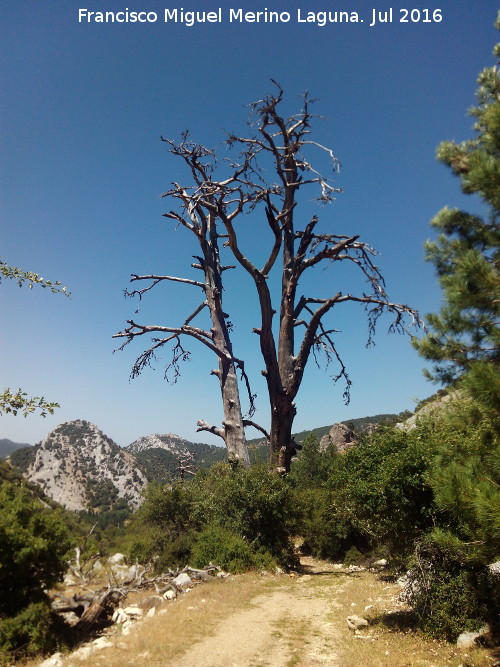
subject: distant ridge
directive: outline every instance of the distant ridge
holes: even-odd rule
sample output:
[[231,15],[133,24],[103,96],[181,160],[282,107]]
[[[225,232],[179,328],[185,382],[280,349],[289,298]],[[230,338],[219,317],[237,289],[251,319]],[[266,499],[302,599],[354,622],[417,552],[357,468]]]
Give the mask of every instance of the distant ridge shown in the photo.
[[[125,448],[121,448],[92,423],[84,420],[76,420],[61,424],[48,434],[42,442],[34,446],[27,446],[4,439],[0,442],[5,448],[0,450],[7,452],[14,468],[21,472],[26,479],[35,484],[48,496],[68,509],[75,511],[101,512],[125,508],[136,509],[142,501],[142,493],[148,482],[169,483],[179,475],[179,460],[188,459],[194,470],[211,467],[215,462],[226,460],[226,448],[204,443],[193,443],[173,433],[153,434],[138,438]],[[385,413],[341,422],[358,434],[372,431],[379,424],[395,424],[403,416]],[[252,463],[261,462],[265,463],[268,459],[268,443],[260,437],[248,441]],[[319,441],[331,431],[332,424],[295,433],[293,437],[300,443],[310,434],[314,434]]]
[[207,468],[219,461],[226,460],[226,448],[202,443],[193,443],[172,433],[165,434],[154,434],[139,438],[124,449],[135,456],[138,466],[149,481],[159,481],[165,483],[177,476],[179,465],[179,458],[191,457],[192,465],[196,468]]
[[29,447],[30,445],[27,443],[16,443],[9,439],[0,439],[0,458],[7,458],[13,452],[21,448]]

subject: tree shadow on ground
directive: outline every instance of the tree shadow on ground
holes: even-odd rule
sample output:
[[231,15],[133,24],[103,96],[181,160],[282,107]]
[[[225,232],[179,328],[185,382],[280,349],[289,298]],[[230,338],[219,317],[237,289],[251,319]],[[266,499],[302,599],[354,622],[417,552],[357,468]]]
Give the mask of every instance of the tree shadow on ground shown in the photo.
[[392,612],[379,614],[370,618],[370,626],[382,625],[391,631],[405,632],[416,631],[416,615],[410,610],[401,610]]
[[307,564],[301,563],[300,566],[297,566],[296,571],[299,575],[303,575],[307,574],[313,576],[344,576],[359,577],[361,573],[357,572],[351,572],[346,569],[332,570],[330,569],[318,570],[315,566]]

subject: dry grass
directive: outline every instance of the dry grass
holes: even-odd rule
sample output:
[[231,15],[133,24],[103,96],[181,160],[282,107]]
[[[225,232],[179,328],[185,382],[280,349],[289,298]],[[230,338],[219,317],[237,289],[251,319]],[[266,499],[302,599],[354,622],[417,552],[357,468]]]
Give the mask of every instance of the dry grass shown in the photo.
[[[336,647],[340,655],[340,666],[345,667],[442,667],[491,667],[495,661],[485,649],[476,649],[465,652],[446,642],[426,639],[409,628],[407,623],[408,613],[404,606],[397,603],[395,596],[400,589],[393,584],[385,582],[370,573],[357,573],[349,576],[346,585],[339,590],[333,615],[333,622],[344,630],[340,644]],[[356,613],[370,621],[370,628],[356,636],[346,628],[346,616]]]
[[[118,625],[116,634],[108,635],[114,646],[93,654],[86,660],[68,658],[64,665],[95,667],[101,666],[112,667],[155,665],[168,665],[172,659],[181,654],[192,644],[211,633],[224,618],[248,605],[253,597],[279,584],[279,578],[271,576],[263,577],[258,574],[253,573],[217,580],[208,584],[198,585],[186,594],[173,601],[165,602],[153,618],[145,619],[135,625],[129,635],[123,636]],[[125,605],[135,604],[145,594],[129,596]],[[41,661],[28,661],[22,667],[35,667]]]

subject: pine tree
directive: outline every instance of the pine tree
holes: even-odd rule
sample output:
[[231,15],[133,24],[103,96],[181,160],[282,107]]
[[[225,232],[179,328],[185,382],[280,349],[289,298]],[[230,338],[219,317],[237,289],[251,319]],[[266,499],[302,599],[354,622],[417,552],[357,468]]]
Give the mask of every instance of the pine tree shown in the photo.
[[[440,233],[436,241],[426,243],[427,259],[434,263],[443,292],[444,304],[439,314],[428,315],[429,333],[414,344],[422,356],[434,363],[433,373],[427,373],[431,379],[447,383],[456,380],[461,392],[439,421],[432,425],[432,436],[439,445],[439,451],[428,475],[438,513],[436,526],[427,539],[417,545],[415,556],[419,566],[413,570],[414,589],[408,598],[423,629],[431,634],[453,638],[464,628],[476,627],[482,622],[497,623],[500,601],[496,584],[488,566],[500,558],[500,379],[499,368],[500,262],[498,218],[500,203],[500,43],[494,49],[497,65],[483,70],[478,77],[477,104],[470,112],[474,119],[475,138],[461,143],[445,142],[438,147],[437,157],[460,178],[463,193],[478,195],[486,209],[484,217],[445,207],[430,224]],[[500,12],[495,26],[500,30]]]
[[[475,138],[458,144],[452,141],[442,142],[437,151],[437,159],[451,168],[454,174],[460,177],[462,190],[466,194],[477,194],[487,207],[487,216],[481,217],[457,209],[443,208],[430,223],[440,233],[436,241],[428,241],[426,245],[426,259],[434,263],[443,292],[444,304],[439,314],[428,315],[427,320],[430,331],[424,338],[413,342],[421,355],[434,363],[433,373],[426,372],[431,379],[447,383],[466,372],[475,360],[484,360],[499,363],[500,280],[499,275],[500,264],[498,215],[500,207],[500,72],[498,68],[500,55],[500,44],[496,44],[494,52],[498,65],[483,70],[478,77],[477,104],[469,113],[476,119],[474,124]],[[495,26],[500,30],[500,12]]]

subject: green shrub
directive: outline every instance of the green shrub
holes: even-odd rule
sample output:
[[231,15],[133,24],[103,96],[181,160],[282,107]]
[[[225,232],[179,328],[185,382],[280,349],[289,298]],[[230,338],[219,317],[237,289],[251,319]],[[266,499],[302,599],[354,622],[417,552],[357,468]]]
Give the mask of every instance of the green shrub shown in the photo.
[[243,572],[252,569],[268,569],[274,567],[276,563],[268,553],[256,551],[240,536],[218,525],[212,525],[206,527],[199,535],[192,549],[192,561],[196,567],[205,567],[210,563],[216,564],[226,570],[233,573]]
[[301,550],[305,553],[321,558],[343,561],[346,553],[353,546],[365,552],[368,548],[368,541],[360,532],[356,530],[351,521],[341,517],[341,511],[336,507],[335,494],[324,489],[295,490],[296,505],[301,513],[301,520],[299,532],[303,539]]
[[478,563],[459,560],[455,552],[451,552],[439,545],[431,538],[425,538],[416,548],[416,565],[409,571],[412,585],[408,587],[405,598],[414,610],[418,626],[429,636],[455,641],[462,631],[477,630],[487,622],[498,629],[498,617],[500,610],[500,592],[496,583],[486,567]]
[[344,556],[344,565],[348,566],[351,565],[360,565],[365,559],[365,555],[354,546],[351,546],[347,551]]
[[226,464],[217,464],[207,471],[200,471],[192,483],[194,518],[199,524],[204,526],[208,524],[219,525],[240,536],[256,551],[267,551],[277,562],[284,566],[295,564],[295,558],[292,539],[298,525],[298,513],[290,486],[284,478],[269,470],[267,466],[253,466],[249,469],[234,469]]
[[172,487],[153,483],[147,487],[144,503],[136,513],[127,529],[127,534],[122,545],[132,561],[137,560],[141,562],[155,561],[157,570],[174,566],[190,558],[190,546],[194,539],[194,534],[201,527],[193,519],[193,503],[188,484],[177,484]]
[[394,562],[403,560],[413,552],[414,542],[433,526],[437,512],[433,502],[433,493],[427,477],[437,447],[428,429],[407,433],[391,428],[386,428],[362,439],[360,443],[343,454],[328,458],[328,479],[319,487],[297,491],[298,503],[302,510],[301,532],[304,538],[304,547],[319,557],[343,560],[351,546],[364,553],[377,549],[379,553],[390,553]]
[[[143,505],[136,514],[129,529],[129,552],[131,557],[141,560],[156,560],[163,568],[172,557],[171,565],[178,564],[181,556],[189,560],[191,547],[207,527],[219,527],[234,536],[239,536],[252,552],[259,554],[268,554],[270,559],[286,566],[295,562],[292,538],[296,531],[298,514],[290,487],[284,479],[264,467],[254,466],[248,470],[234,469],[225,463],[218,463],[209,470],[200,470],[193,480],[168,486],[150,485]],[[174,546],[183,544],[183,551]]]
[[313,432],[307,435],[302,443],[302,448],[299,452],[297,457],[293,461],[289,476],[289,480],[292,485],[300,489],[316,489],[325,485],[327,480],[332,459],[338,456],[334,448],[330,448],[325,452],[321,452],[319,446],[319,441]]
[[67,629],[61,619],[51,611],[50,604],[46,600],[35,603],[31,603],[16,615],[0,619],[0,664],[12,664],[12,659],[30,657],[42,653],[47,653],[64,646],[64,637]]
[[65,557],[70,545],[67,531],[56,510],[44,508],[40,502],[25,488],[6,482],[0,485],[0,589],[2,593],[0,597],[0,615],[14,615],[32,602],[39,602],[44,596],[43,590],[50,587],[60,578],[66,568]]
[[155,569],[159,572],[164,572],[170,568],[174,569],[185,565],[192,562],[192,558],[193,546],[196,540],[196,533],[194,531],[181,533],[174,539],[165,543],[162,550],[155,563]]

